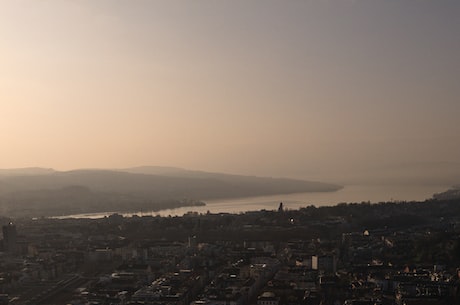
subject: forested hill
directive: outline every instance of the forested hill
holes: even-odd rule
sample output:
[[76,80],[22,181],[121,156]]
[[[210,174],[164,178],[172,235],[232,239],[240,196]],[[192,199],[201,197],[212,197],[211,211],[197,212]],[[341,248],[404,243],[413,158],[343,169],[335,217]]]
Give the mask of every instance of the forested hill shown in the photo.
[[13,170],[0,170],[0,213],[7,216],[11,214],[20,215],[46,216],[73,213],[112,211],[124,211],[136,209],[149,210],[156,210],[196,204],[201,200],[221,198],[231,198],[303,192],[325,192],[336,191],[342,187],[333,184],[281,178],[256,177],[203,172],[161,167],[141,167],[132,169],[112,170],[77,170],[63,172],[40,168]]

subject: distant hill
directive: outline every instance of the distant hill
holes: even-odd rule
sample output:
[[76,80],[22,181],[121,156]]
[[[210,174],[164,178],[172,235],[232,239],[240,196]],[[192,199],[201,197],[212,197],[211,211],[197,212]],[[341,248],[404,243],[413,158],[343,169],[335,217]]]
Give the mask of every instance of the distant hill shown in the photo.
[[38,175],[42,175],[54,173],[56,172],[53,169],[36,167],[30,167],[26,168],[6,169],[0,169],[0,177],[3,176],[23,176]]
[[460,186],[454,186],[454,187],[444,192],[435,194],[433,195],[433,199],[440,200],[456,200],[460,199]]
[[200,204],[200,200],[282,194],[301,192],[327,192],[339,190],[340,186],[326,183],[280,178],[257,177],[204,172],[165,167],[137,167],[128,169],[112,170],[76,170],[63,172],[39,168],[15,170],[0,170],[0,213],[7,216],[12,215],[44,216],[91,212],[141,210],[156,210],[196,204]]
[[216,175],[216,173],[211,173],[199,171],[188,170],[180,168],[175,167],[155,166],[138,166],[140,167],[135,167],[122,169],[118,169],[118,171],[139,174],[158,175],[163,176],[167,176],[184,177],[189,176],[197,177],[209,175]]

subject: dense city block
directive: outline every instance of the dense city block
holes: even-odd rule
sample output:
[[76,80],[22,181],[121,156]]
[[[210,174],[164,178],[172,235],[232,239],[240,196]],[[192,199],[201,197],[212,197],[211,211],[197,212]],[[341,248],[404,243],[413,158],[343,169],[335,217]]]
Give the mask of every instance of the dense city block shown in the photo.
[[197,305],[300,305],[339,304],[354,305],[460,304],[460,200],[432,200],[423,202],[401,202],[345,204],[329,207],[308,206],[299,210],[290,210],[282,204],[270,211],[266,210],[236,214],[205,214],[189,213],[181,217],[124,217],[116,214],[100,219],[14,219],[2,218],[3,239],[0,260],[0,304],[36,305],[41,304],[106,305],[138,304]]

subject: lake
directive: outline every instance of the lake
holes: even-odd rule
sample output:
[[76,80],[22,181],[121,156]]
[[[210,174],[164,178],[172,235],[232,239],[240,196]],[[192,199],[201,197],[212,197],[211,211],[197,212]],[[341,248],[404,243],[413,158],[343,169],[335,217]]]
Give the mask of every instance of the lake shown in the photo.
[[[417,201],[431,198],[433,194],[447,190],[450,186],[430,186],[410,185],[404,186],[386,185],[382,186],[370,185],[352,185],[335,192],[298,193],[230,199],[218,199],[205,201],[207,206],[185,207],[155,211],[139,211],[127,213],[118,213],[124,216],[129,217],[134,215],[143,216],[151,215],[152,216],[181,216],[188,212],[207,213],[207,211],[214,213],[238,213],[250,211],[264,210],[274,210],[278,208],[280,202],[283,202],[284,209],[298,209],[309,205],[320,206],[328,206],[335,205],[342,202],[358,202],[369,201],[373,203],[385,201]],[[106,212],[98,213],[79,214],[60,216],[54,218],[101,218],[115,213],[117,211],[110,211]]]

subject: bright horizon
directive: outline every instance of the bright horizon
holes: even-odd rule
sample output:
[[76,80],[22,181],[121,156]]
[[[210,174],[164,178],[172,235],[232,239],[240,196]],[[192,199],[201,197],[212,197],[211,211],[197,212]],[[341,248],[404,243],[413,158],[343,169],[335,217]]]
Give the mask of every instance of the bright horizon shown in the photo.
[[266,176],[300,177],[316,180],[340,181],[357,173],[362,181],[373,175],[391,176],[390,172],[410,176],[433,173],[433,177],[458,177],[460,160],[460,85],[460,3],[456,1],[366,1],[362,0],[322,1],[158,1],[40,1],[2,1],[0,9],[0,140],[2,144],[0,168],[44,167],[65,170],[80,168],[121,168],[146,165],[178,167],[188,169]]

